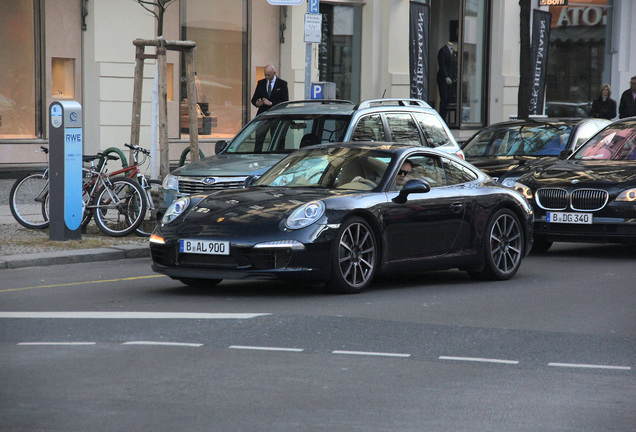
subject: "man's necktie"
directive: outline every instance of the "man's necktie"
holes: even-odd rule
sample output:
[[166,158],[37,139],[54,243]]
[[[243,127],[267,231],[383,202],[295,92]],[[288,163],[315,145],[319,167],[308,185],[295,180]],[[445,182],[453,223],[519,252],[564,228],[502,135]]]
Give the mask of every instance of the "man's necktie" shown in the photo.
[[272,82],[270,81],[268,81],[267,92],[268,97],[272,96],[271,95],[272,86]]

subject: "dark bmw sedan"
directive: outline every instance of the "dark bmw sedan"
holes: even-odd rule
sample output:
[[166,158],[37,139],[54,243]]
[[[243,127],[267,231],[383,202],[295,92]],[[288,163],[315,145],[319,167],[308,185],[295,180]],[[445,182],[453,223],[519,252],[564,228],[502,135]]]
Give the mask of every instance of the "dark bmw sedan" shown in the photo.
[[530,188],[526,192],[535,209],[535,252],[546,252],[554,241],[576,242],[627,243],[636,244],[636,117],[612,123],[590,140],[567,160],[560,161],[552,166],[539,169],[522,177],[517,181]]
[[180,198],[170,206],[150,240],[153,269],[191,286],[212,287],[224,279],[296,279],[326,283],[337,292],[356,293],[367,287],[379,271],[414,271],[459,268],[478,278],[506,280],[516,273],[532,242],[532,208],[519,192],[503,187],[469,164],[447,153],[433,149],[396,144],[356,143],[312,146],[292,153],[244,189],[220,191],[207,196],[200,195]]
[[541,166],[556,162],[562,154],[566,157],[577,149],[600,130],[612,122],[608,120],[593,118],[542,118],[534,119],[520,120],[497,123],[489,126],[479,131],[462,146],[467,161],[473,164],[503,184],[512,187],[519,177]]

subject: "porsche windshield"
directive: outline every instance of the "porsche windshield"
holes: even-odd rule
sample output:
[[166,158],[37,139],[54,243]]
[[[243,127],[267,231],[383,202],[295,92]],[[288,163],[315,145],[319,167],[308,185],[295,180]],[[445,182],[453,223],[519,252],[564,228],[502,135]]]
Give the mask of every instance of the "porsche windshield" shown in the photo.
[[392,159],[390,154],[376,150],[352,148],[335,148],[331,147],[302,150],[287,157],[281,161],[261,177],[254,185],[259,186],[302,187],[313,187],[366,190],[371,190],[382,180]]
[[491,157],[514,156],[558,156],[561,151],[565,149],[572,127],[564,124],[538,124],[534,125],[511,125],[494,128],[486,128],[467,143],[463,150],[467,157]]
[[636,160],[636,129],[634,123],[619,123],[605,129],[592,138],[571,157],[571,159],[588,160]]
[[284,153],[293,151],[302,147],[315,144],[339,142],[343,140],[350,120],[350,116],[344,115],[311,115],[264,116],[259,119],[258,117],[247,125],[232,141],[226,153]]

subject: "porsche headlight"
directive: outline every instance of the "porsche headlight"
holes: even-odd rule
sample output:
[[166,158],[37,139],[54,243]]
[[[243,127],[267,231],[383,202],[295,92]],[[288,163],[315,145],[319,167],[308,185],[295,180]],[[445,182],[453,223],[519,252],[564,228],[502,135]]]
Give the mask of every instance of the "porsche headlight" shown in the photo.
[[162,185],[163,188],[167,190],[178,190],[179,177],[171,174],[168,174],[164,179]]
[[288,218],[285,225],[290,229],[299,229],[310,225],[315,222],[323,216],[325,212],[325,206],[322,201],[313,201],[302,205],[292,212],[292,213]]
[[190,203],[190,197],[181,197],[174,201],[168,208],[162,219],[162,223],[166,224],[171,222],[185,211],[188,207]]
[[505,186],[514,188],[516,182],[519,177],[509,177],[500,182]]
[[619,194],[615,201],[634,202],[636,202],[636,188],[632,188],[634,189],[629,189],[624,191]]

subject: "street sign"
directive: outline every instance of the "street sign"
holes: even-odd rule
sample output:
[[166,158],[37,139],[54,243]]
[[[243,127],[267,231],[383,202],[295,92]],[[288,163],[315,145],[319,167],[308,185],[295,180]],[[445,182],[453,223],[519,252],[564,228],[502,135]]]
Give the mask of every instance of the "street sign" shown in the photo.
[[308,9],[309,13],[314,14],[318,14],[319,12],[319,0],[307,0],[309,1],[308,5]]
[[311,93],[311,99],[323,99],[323,86],[319,84],[312,84]]
[[283,5],[281,6],[290,5],[298,5],[302,4],[306,0],[268,0],[268,3],[274,5]]
[[316,14],[306,13],[305,16],[305,22],[304,43],[320,43],[322,34],[322,14]]

